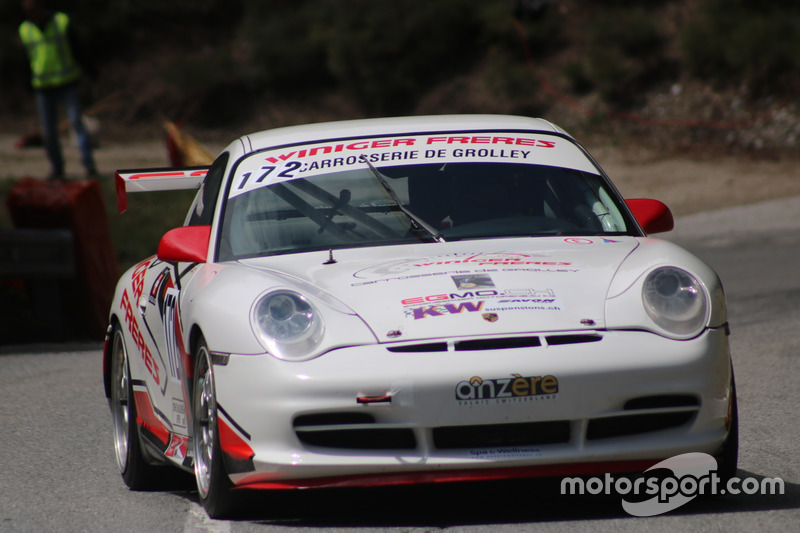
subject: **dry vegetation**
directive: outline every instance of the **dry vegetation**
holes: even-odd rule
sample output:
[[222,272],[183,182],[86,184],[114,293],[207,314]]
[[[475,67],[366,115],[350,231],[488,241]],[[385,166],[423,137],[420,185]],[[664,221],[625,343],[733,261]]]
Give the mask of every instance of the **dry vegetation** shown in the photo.
[[[147,202],[120,218],[114,214],[110,172],[117,168],[166,164],[161,120],[182,120],[184,128],[215,152],[241,133],[290,124],[396,114],[503,113],[543,116],[566,128],[588,147],[627,196],[657,196],[680,214],[800,193],[796,148],[800,140],[800,28],[795,28],[800,6],[789,0],[553,0],[543,13],[514,13],[515,0],[461,0],[376,2],[372,0],[342,0],[304,0],[264,2],[253,0],[156,1],[110,4],[100,0],[55,2],[84,23],[83,35],[95,50],[102,76],[92,86],[93,100],[108,103],[97,116],[101,125],[98,162],[109,178],[105,184],[120,262],[125,267],[151,248],[163,230],[181,221],[183,208],[170,199]],[[0,178],[47,174],[42,149],[15,150],[16,137],[37,127],[31,97],[24,92],[15,28],[21,16],[17,2],[0,6],[0,65],[2,69],[0,108]],[[78,172],[75,149],[67,142],[68,171]],[[11,224],[2,211],[0,227]],[[2,180],[0,195],[12,181]],[[780,32],[781,39],[765,38]]]

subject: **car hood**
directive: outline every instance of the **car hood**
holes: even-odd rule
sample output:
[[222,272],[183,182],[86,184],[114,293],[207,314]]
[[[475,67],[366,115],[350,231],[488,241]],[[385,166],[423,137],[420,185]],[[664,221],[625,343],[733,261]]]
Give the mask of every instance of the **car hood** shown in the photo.
[[558,331],[603,328],[605,324],[605,303],[610,284],[621,263],[638,245],[637,239],[630,237],[608,237],[574,238],[554,237],[550,238],[506,239],[346,249],[241,260],[242,264],[276,278],[276,287],[293,288],[329,305],[333,296],[338,310],[358,314],[372,330],[379,342],[421,340],[455,336],[504,335],[538,331]]

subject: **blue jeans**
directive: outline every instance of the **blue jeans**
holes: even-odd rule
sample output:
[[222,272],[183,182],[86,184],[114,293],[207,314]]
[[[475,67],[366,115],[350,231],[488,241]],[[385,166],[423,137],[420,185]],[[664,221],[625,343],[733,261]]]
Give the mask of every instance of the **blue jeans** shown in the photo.
[[36,98],[42,128],[45,147],[52,169],[52,176],[64,176],[64,162],[59,133],[58,107],[59,103],[63,105],[70,123],[75,132],[81,154],[81,160],[88,173],[95,173],[96,169],[92,151],[91,139],[83,121],[77,83],[66,87],[36,91]]

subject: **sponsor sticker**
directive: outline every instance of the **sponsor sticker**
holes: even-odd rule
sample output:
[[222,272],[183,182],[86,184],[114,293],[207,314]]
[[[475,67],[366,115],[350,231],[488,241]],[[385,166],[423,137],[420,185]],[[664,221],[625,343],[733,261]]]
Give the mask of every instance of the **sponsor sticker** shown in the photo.
[[174,426],[186,429],[187,425],[187,417],[185,405],[184,401],[178,398],[172,398],[172,416],[171,418]]
[[251,156],[239,167],[230,192],[231,197],[274,183],[292,179],[365,167],[367,162],[374,164],[417,164],[473,161],[478,162],[527,162],[574,167],[578,171],[597,172],[585,157],[575,157],[581,153],[574,144],[546,134],[505,133],[499,132],[491,134],[465,132],[451,134],[395,135],[355,138],[338,141],[326,141],[279,148]]
[[485,301],[476,301],[478,302],[466,301],[468,302],[451,303],[440,305],[435,305],[406,308],[405,313],[406,317],[416,320],[432,317],[459,314],[466,312],[471,313],[482,311]]
[[127,324],[129,333],[136,348],[140,353],[146,368],[157,385],[161,385],[161,378],[158,365],[141,331],[127,289],[124,289],[120,303],[123,314],[124,322]]
[[487,460],[500,459],[527,458],[532,457],[541,457],[542,453],[541,449],[535,447],[513,446],[515,447],[471,449],[467,452],[470,459],[483,459]]
[[[558,261],[543,255],[500,252],[476,253],[456,252],[454,253],[416,259],[403,259],[369,267],[353,273],[355,278],[366,279],[385,276],[389,279],[408,279],[421,276],[439,275],[452,276],[455,283],[457,274],[474,278],[483,271],[488,272],[508,269],[494,269],[488,268],[476,269],[476,267],[534,267],[546,271],[558,271],[569,272],[578,270],[571,268],[572,262]],[[437,272],[415,275],[414,273],[443,266],[456,268],[464,267],[470,270],[452,270],[448,272]],[[407,273],[413,273],[409,275],[399,276]]]
[[474,376],[468,380],[464,380],[457,383],[454,390],[454,396],[460,405],[487,404],[496,404],[554,398],[559,393],[559,383],[557,377],[552,375],[536,376],[523,376],[519,374],[513,374],[507,378],[485,379],[479,376]]
[[144,283],[147,270],[150,264],[150,260],[146,260],[136,265],[136,266],[132,274],[132,287],[133,301],[138,302],[144,290]]
[[455,275],[451,276],[457,288],[462,289],[487,288],[496,287],[489,274],[469,274],[467,275]]
[[[493,317],[483,317],[490,322],[497,320],[497,313],[503,311],[529,311],[533,310],[554,311],[561,311],[561,305],[553,289],[545,289],[521,288],[500,290],[483,288],[479,289],[466,290],[412,297],[401,300],[406,317],[416,320],[432,317],[480,311]],[[482,283],[491,283],[491,279],[486,276],[487,280]]]
[[172,457],[181,463],[186,457],[188,445],[188,438],[189,437],[175,434],[171,434],[170,442],[164,453],[166,457]]

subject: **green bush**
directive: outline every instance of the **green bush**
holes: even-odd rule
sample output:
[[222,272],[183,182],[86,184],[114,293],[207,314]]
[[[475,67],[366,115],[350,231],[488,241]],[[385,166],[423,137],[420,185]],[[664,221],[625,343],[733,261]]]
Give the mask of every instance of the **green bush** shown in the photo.
[[193,122],[200,126],[217,127],[241,119],[250,108],[247,103],[250,90],[244,83],[237,64],[231,60],[232,54],[230,47],[221,45],[216,47],[205,47],[172,59],[160,73],[160,77],[173,89],[162,92],[161,105],[169,108],[173,117],[191,117]]
[[800,4],[787,0],[741,0],[734,2],[723,0],[704,0],[697,10],[697,14],[681,34],[681,47],[684,61],[692,75],[722,85],[740,86],[744,83],[749,84],[754,96],[769,92],[796,91],[800,79]]
[[[178,114],[214,126],[234,121],[262,100],[271,98],[309,100],[336,89],[369,115],[413,113],[427,93],[473,75],[487,76],[487,63],[499,98],[527,98],[531,79],[526,50],[537,66],[564,76],[578,95],[596,91],[612,106],[633,106],[643,92],[686,74],[722,85],[748,85],[755,95],[778,93],[792,94],[800,85],[800,4],[795,0],[580,0],[569,2],[552,1],[545,11],[513,20],[515,3],[511,0],[178,0],[146,0],[115,2],[104,0],[52,0],[51,5],[72,15],[78,30],[91,49],[102,71],[106,65],[117,79],[102,79],[104,92],[122,91],[134,109],[124,116],[139,119]],[[23,92],[27,83],[25,57],[15,31],[23,18],[20,1],[0,2],[0,113],[12,112],[31,99]],[[674,15],[679,27],[664,23],[664,14]],[[136,66],[128,77],[127,64]]]
[[[509,2],[485,1],[480,4],[480,16],[482,39],[481,46],[494,49],[519,61],[525,60],[525,48],[536,59],[545,58],[561,49],[566,43],[564,35],[565,24],[570,24],[570,20],[562,16],[555,5],[549,5],[535,16],[519,16],[516,21],[518,26],[514,25],[512,18],[514,11],[509,9]],[[522,32],[516,31],[518,27]]]
[[328,67],[340,86],[359,100],[368,114],[391,114],[411,111],[422,93],[442,80],[473,64],[478,56],[481,31],[478,15],[480,5],[470,0],[439,0],[432,2],[413,0],[397,0],[390,2],[377,2],[373,0],[350,0],[344,10],[339,0],[325,0],[321,5],[329,25],[325,33]]
[[657,15],[652,6],[627,6],[615,1],[612,7],[596,8],[587,19],[585,30],[587,50],[580,61],[569,63],[563,70],[577,93],[585,93],[591,90],[597,90],[604,101],[615,106],[629,106],[637,102],[637,98],[650,86],[671,73],[672,69],[665,68],[667,61],[664,51],[666,41],[659,31]]
[[256,92],[267,90],[282,97],[309,94],[334,85],[327,66],[325,37],[323,33],[324,22],[319,9],[321,2],[317,0],[297,0],[290,2],[265,2],[251,1],[246,3],[241,23],[236,33],[236,46],[239,56],[235,60],[241,65],[241,74],[246,85]]

